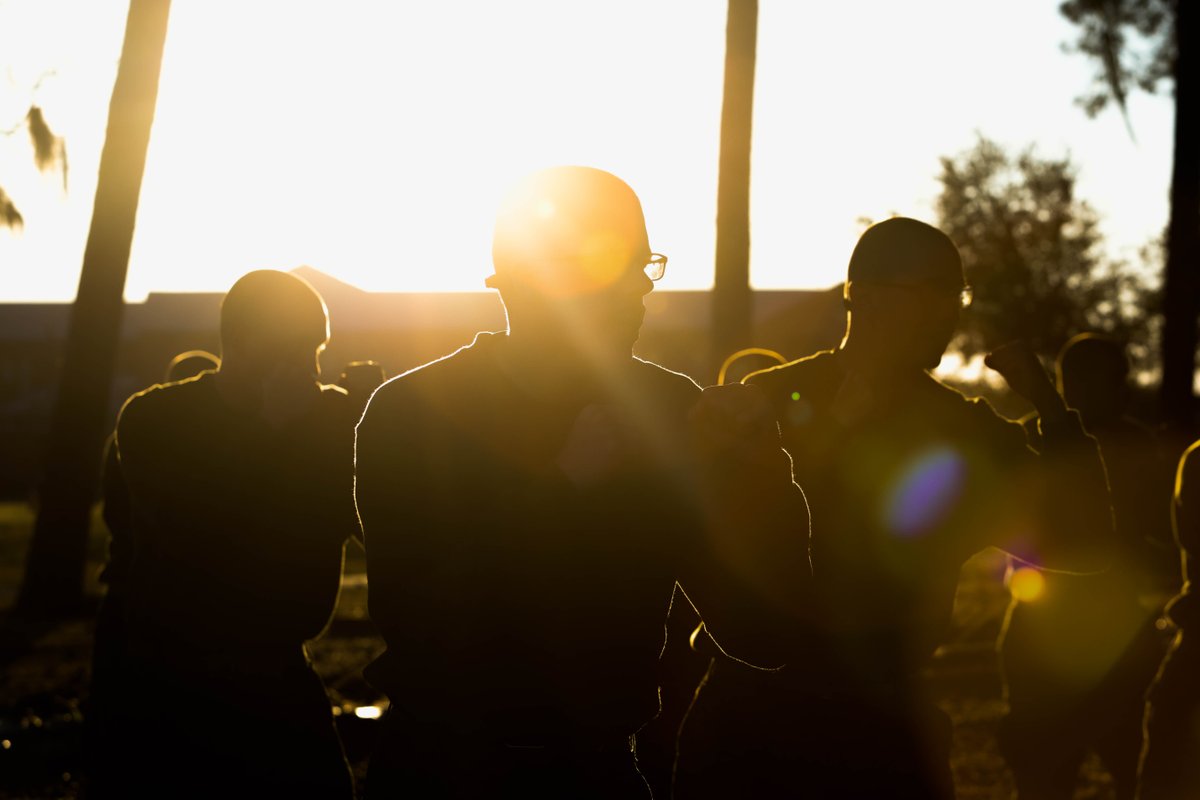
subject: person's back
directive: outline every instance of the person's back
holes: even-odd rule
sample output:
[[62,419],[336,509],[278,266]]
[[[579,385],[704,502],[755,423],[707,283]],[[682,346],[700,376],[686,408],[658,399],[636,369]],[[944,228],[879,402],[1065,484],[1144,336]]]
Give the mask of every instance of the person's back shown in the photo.
[[133,493],[136,557],[130,578],[131,620],[143,641],[159,652],[176,639],[190,661],[199,648],[218,657],[243,658],[248,651],[293,648],[320,633],[330,617],[340,584],[342,549],[354,522],[350,476],[353,419],[344,394],[325,386],[305,413],[276,430],[254,415],[229,407],[219,394],[214,373],[190,380],[147,390],[131,399],[124,411],[119,437],[123,468]]
[[[811,512],[813,577],[817,608],[803,627],[812,644],[800,662],[774,676],[753,675],[719,658],[689,716],[680,739],[679,797],[717,797],[735,790],[712,765],[718,758],[755,760],[758,765],[757,795],[825,798],[954,796],[949,766],[950,720],[933,705],[920,673],[947,632],[960,568],[966,558],[991,545],[1004,547],[1027,560],[1068,567],[1102,565],[1109,542],[1103,531],[1109,513],[1102,466],[1094,444],[1062,406],[1032,353],[1020,344],[998,349],[988,362],[1042,410],[1043,429],[1057,456],[1078,455],[1071,470],[1059,470],[1027,449],[1023,428],[1002,419],[985,402],[969,400],[926,374],[937,364],[957,324],[963,286],[958,252],[943,234],[917,221],[900,218],[877,224],[861,238],[850,263],[847,299],[851,320],[843,347],[748,376],[772,404]],[[1090,555],[1080,526],[1099,531]]]
[[323,631],[336,603],[345,540],[357,531],[352,492],[353,418],[342,390],[318,385],[316,359],[329,333],[323,303],[309,285],[288,274],[259,270],[244,277],[228,292],[222,307],[222,360],[219,370],[135,394],[122,408],[115,437],[119,463],[129,494],[135,548],[128,578],[126,621],[131,669],[129,715],[143,735],[130,746],[125,785],[114,787],[113,795],[242,796],[311,791],[330,797],[349,797],[353,791],[322,684],[309,665],[303,643]]
[[[559,226],[576,226],[567,239],[595,241],[581,233],[609,221],[606,195],[633,219],[631,252],[618,254],[605,288],[579,287],[601,275],[556,251],[562,272],[524,272],[544,263],[528,254],[514,263],[504,256],[505,216],[498,225],[495,279],[510,317],[509,334],[480,334],[471,346],[384,384],[373,396],[357,432],[356,495],[367,547],[371,613],[389,647],[367,676],[391,698],[383,745],[372,761],[367,793],[381,797],[407,790],[417,796],[634,797],[647,795],[631,755],[631,736],[658,711],[655,670],[677,579],[726,645],[751,657],[773,650],[772,600],[755,597],[715,555],[744,495],[793,540],[775,545],[772,562],[789,572],[784,595],[806,584],[804,502],[792,483],[786,457],[758,406],[749,420],[763,438],[742,444],[757,460],[705,461],[692,455],[697,440],[729,453],[722,402],[704,398],[692,380],[631,356],[641,319],[641,298],[651,287],[643,268],[656,269],[633,192],[611,175],[581,168],[561,168],[534,175],[531,206],[557,221],[527,246],[558,242]],[[738,566],[758,570],[751,534]],[[769,536],[779,531],[766,522],[754,529]]]
[[[130,733],[124,729],[121,705],[126,694],[128,635],[126,629],[126,602],[135,549],[135,537],[129,493],[117,456],[114,433],[106,442],[102,472],[102,519],[109,535],[106,562],[98,578],[105,591],[97,616],[93,647],[88,700],[85,712],[84,750],[87,759],[85,773],[90,787],[103,786],[114,779],[107,772],[122,761],[122,742]],[[216,355],[198,350],[179,353],[168,364],[164,378],[166,384],[188,379],[219,366]]]

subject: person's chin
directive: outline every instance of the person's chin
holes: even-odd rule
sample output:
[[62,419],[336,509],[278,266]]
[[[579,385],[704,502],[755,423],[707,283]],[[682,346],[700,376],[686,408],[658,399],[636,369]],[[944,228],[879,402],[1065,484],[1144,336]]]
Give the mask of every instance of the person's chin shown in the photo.
[[636,330],[628,335],[619,337],[613,337],[610,341],[609,351],[621,357],[627,357],[631,355],[634,347],[639,337],[639,332]]
[[640,310],[639,313],[630,315],[619,323],[619,329],[623,334],[618,337],[614,337],[614,341],[619,338],[620,346],[626,350],[631,351],[634,345],[639,339],[644,316],[644,310]]

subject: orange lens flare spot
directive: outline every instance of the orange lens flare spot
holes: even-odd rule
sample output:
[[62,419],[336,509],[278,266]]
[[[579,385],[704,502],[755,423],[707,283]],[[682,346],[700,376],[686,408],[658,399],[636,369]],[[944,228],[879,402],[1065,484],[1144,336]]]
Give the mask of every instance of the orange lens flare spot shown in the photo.
[[1041,572],[1031,567],[1022,567],[1015,570],[1010,577],[1009,588],[1013,598],[1021,602],[1035,602],[1045,591],[1045,579]]

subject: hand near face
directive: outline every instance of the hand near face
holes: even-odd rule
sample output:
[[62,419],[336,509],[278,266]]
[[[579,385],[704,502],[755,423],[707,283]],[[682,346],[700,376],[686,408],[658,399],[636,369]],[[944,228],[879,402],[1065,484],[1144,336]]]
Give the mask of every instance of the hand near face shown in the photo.
[[260,415],[272,428],[279,429],[302,417],[309,411],[320,395],[320,387],[314,375],[306,369],[280,362],[262,380],[262,399]]
[[999,346],[985,357],[985,364],[1002,376],[1013,391],[1033,404],[1043,417],[1062,412],[1063,408],[1062,402],[1036,354],[1028,342],[1019,340]]

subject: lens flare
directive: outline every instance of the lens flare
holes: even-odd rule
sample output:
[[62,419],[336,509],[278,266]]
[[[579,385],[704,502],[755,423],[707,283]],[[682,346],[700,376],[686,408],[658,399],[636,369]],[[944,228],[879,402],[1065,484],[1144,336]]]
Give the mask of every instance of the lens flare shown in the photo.
[[1039,570],[1031,567],[1020,567],[1013,572],[1009,580],[1009,589],[1013,598],[1021,602],[1032,602],[1038,599],[1043,593],[1045,589],[1045,578]]
[[885,523],[890,530],[906,538],[923,534],[940,522],[953,508],[961,493],[966,478],[966,464],[962,456],[952,448],[944,446],[927,451],[911,461],[901,473],[889,495],[885,508]]

